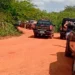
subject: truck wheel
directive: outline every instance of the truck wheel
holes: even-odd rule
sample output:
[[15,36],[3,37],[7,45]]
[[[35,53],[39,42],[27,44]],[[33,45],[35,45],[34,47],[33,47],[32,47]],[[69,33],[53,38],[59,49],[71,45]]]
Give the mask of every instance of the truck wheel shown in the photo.
[[63,37],[60,33],[60,39],[63,39]]
[[34,35],[35,39],[37,36],[37,34],[35,32]]

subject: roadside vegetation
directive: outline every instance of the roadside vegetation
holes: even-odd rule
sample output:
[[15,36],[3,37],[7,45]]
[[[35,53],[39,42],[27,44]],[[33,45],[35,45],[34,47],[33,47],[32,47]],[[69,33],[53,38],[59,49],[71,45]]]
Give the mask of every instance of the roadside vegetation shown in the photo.
[[18,32],[16,28],[14,26],[15,23],[20,20],[23,21],[29,20],[32,19],[37,20],[43,18],[51,20],[56,27],[56,30],[54,31],[58,32],[59,30],[60,24],[61,26],[62,19],[66,17],[71,18],[75,18],[75,6],[70,6],[64,7],[66,8],[62,11],[58,12],[52,12],[48,13],[48,12],[44,10],[42,12],[40,9],[36,8],[37,6],[33,4],[32,4],[30,0],[22,0],[24,1],[16,0],[0,0],[0,36],[16,35],[20,34],[20,32]]

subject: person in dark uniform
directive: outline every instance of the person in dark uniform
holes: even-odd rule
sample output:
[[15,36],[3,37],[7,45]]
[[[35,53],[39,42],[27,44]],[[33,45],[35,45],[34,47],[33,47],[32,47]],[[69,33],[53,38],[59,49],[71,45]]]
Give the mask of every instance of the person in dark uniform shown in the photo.
[[68,21],[68,23],[66,25],[67,29],[66,36],[66,39],[70,33],[73,29],[74,25],[74,23],[70,21]]

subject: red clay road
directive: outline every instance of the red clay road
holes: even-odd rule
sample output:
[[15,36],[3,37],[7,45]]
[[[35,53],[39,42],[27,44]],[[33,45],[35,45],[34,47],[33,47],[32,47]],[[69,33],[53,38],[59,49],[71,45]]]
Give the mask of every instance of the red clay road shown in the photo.
[[68,58],[64,56],[65,48],[66,41],[65,40],[61,40],[57,37],[59,37],[59,34],[57,33],[53,34],[55,35],[54,39],[46,38],[35,38],[34,39],[32,30],[28,30],[21,28],[19,28],[20,30],[24,32],[24,34],[18,37],[14,37],[6,39],[4,39],[0,40],[0,75],[72,75],[72,59],[70,58]]

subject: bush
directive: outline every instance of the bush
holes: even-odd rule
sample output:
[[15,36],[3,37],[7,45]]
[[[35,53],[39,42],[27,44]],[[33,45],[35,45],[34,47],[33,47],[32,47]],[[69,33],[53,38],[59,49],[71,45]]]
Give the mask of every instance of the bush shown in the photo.
[[18,31],[17,30],[13,25],[9,23],[1,22],[0,25],[0,36],[9,36],[20,35],[20,32]]

